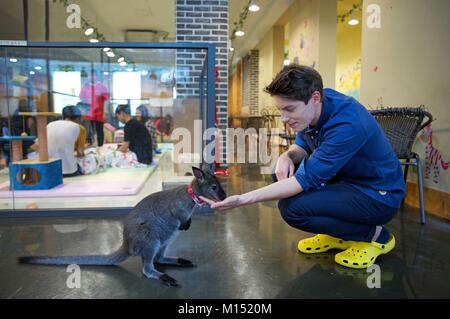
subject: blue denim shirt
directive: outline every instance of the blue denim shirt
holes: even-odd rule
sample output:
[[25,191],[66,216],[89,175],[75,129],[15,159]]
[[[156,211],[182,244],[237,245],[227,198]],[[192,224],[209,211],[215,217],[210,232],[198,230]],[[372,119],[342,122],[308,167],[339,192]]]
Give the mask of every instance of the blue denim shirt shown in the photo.
[[301,164],[294,175],[304,191],[323,188],[331,178],[336,178],[340,182],[349,184],[372,198],[392,207],[399,207],[404,196],[406,188],[400,163],[382,129],[372,115],[356,100],[331,89],[325,89],[321,114],[316,126],[297,133],[295,143],[304,149],[310,155]]

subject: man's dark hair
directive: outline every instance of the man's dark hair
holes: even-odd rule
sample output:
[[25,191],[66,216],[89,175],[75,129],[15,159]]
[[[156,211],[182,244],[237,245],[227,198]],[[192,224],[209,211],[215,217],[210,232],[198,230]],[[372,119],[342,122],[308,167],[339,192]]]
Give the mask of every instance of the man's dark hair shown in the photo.
[[306,105],[311,98],[313,93],[316,91],[320,92],[322,98],[323,96],[323,83],[321,75],[313,68],[296,64],[291,64],[285,67],[277,74],[275,78],[264,90],[264,91],[272,96],[278,96],[289,99],[303,101]]
[[72,105],[68,105],[62,109],[62,115],[63,119],[68,119],[73,121],[81,118],[81,113],[80,109],[76,106]]
[[126,114],[131,115],[131,111],[129,106],[126,104],[120,104],[122,105],[118,105],[115,111],[115,114],[120,114],[118,113],[124,112]]

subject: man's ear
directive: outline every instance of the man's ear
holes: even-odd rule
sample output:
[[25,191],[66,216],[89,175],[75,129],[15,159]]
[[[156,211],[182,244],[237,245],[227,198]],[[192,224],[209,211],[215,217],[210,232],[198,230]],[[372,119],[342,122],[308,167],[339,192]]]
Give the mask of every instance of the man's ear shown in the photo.
[[196,167],[192,167],[193,175],[194,173],[195,178],[197,178],[200,182],[204,180],[205,176],[205,173],[200,169]]

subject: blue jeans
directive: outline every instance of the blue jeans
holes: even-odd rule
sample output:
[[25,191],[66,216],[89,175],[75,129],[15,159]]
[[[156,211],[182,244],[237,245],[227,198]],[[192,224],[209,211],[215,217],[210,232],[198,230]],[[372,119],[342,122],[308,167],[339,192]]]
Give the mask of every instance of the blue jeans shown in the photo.
[[[316,234],[325,234],[346,240],[357,241],[371,242],[375,232],[376,226],[380,226],[389,222],[395,215],[398,209],[386,205],[366,195],[347,183],[339,182],[329,184],[318,190],[310,190],[279,201],[278,206],[282,217],[292,227],[308,232]],[[273,176],[275,182],[277,177]]]

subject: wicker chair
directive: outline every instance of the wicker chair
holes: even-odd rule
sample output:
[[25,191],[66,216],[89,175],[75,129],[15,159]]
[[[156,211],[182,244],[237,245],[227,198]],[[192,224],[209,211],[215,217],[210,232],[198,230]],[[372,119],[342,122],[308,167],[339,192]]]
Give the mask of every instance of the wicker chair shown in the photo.
[[411,151],[419,132],[425,127],[433,121],[432,115],[421,106],[416,108],[393,108],[378,110],[372,110],[371,113],[375,118],[383,129],[399,160],[406,160],[400,164],[405,165],[404,174],[405,183],[406,182],[409,165],[413,165],[417,167],[421,223],[425,224],[426,220],[425,215],[423,188],[423,182],[422,167],[419,155]]

